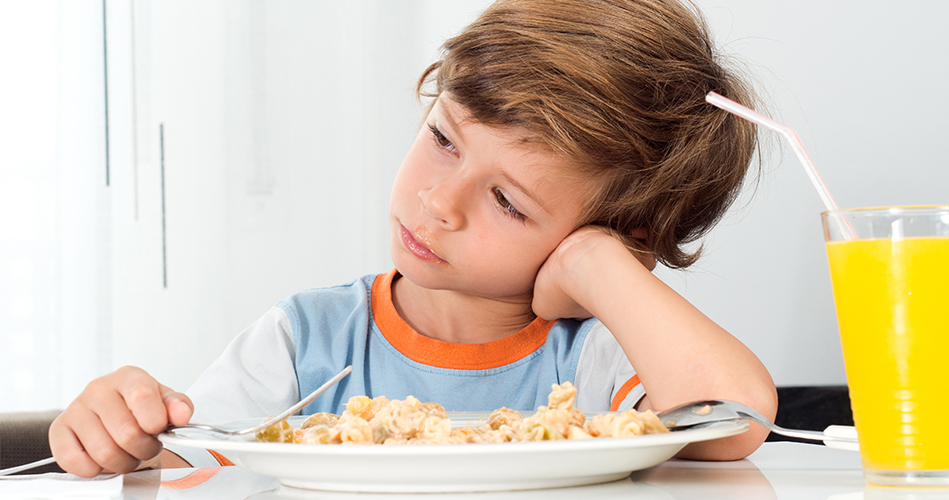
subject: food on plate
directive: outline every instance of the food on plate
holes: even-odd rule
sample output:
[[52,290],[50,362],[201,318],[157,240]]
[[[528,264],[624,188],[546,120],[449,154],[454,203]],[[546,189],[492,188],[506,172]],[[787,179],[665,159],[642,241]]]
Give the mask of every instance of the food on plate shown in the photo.
[[311,444],[445,444],[513,442],[612,437],[622,437],[669,432],[653,412],[632,410],[618,413],[599,414],[587,419],[584,413],[573,406],[576,398],[576,389],[569,381],[562,384],[553,384],[547,406],[540,406],[533,415],[526,417],[516,410],[501,408],[493,411],[483,426],[453,428],[444,408],[437,403],[423,402],[410,395],[403,400],[390,400],[384,396],[373,398],[358,396],[350,398],[341,416],[323,412],[309,416],[296,430],[285,420],[259,431],[256,436],[257,441]]
[[299,428],[304,429],[318,425],[334,425],[339,422],[340,417],[334,414],[326,412],[318,412],[320,413],[313,414],[306,418]]
[[[294,442],[293,434],[295,429],[285,420],[283,420],[256,432],[256,437],[258,441],[273,442],[284,442],[289,443]],[[268,420],[274,417],[269,417],[264,420]]]

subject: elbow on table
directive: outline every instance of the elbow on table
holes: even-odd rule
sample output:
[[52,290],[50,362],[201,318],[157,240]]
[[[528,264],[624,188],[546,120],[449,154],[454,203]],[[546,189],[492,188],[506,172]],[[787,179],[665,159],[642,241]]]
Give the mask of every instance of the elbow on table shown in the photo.
[[[750,427],[746,432],[725,438],[690,444],[677,454],[677,458],[712,461],[727,461],[743,459],[758,449],[768,436],[769,430],[757,423],[750,421]],[[777,410],[778,401],[776,389],[772,386],[770,391],[763,391],[754,401],[742,400],[742,402],[756,409],[773,423]]]
[[743,459],[758,449],[768,436],[768,431],[758,424],[752,423],[749,430],[739,435],[708,441],[689,444],[675,456],[678,458],[708,461],[730,461]]

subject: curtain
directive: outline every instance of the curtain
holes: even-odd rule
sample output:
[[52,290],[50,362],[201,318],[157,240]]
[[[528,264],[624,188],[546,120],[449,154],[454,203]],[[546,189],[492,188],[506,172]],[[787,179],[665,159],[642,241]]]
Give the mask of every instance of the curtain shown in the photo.
[[105,166],[103,33],[101,2],[64,2],[46,1],[0,3],[0,66],[5,70],[0,82],[0,270],[0,382],[0,411],[31,410],[61,408],[67,398],[74,397],[89,379],[109,368],[110,341],[109,201]]

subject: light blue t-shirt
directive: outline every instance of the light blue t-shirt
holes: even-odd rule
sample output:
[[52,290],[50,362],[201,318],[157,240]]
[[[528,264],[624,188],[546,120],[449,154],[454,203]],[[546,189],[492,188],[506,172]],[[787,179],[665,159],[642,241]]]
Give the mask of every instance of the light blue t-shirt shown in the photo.
[[[262,418],[282,412],[350,364],[354,371],[303,410],[303,415],[323,411],[340,414],[351,396],[385,396],[391,399],[404,399],[409,395],[441,404],[447,411],[491,411],[502,406],[527,412],[545,404],[552,385],[570,381],[577,387],[576,407],[588,413],[630,409],[645,395],[640,380],[610,332],[597,319],[548,321],[538,318],[526,328],[504,339],[483,344],[460,344],[441,341],[418,334],[400,318],[391,299],[391,285],[399,276],[395,270],[386,274],[365,276],[345,285],[301,291],[281,301],[236,338],[187,392],[195,405],[194,422],[214,423],[247,418]],[[176,452],[195,466],[217,465],[207,452],[200,456],[191,450],[176,448]]]
[[308,394],[349,364],[354,367],[351,374],[305,409],[304,413],[325,411],[339,414],[350,397],[360,395],[372,397],[383,395],[391,399],[404,399],[408,395],[441,404],[447,411],[490,411],[503,407],[529,412],[546,403],[552,385],[574,380],[582,345],[595,321],[562,320],[554,322],[537,319],[527,328],[507,338],[486,344],[456,344],[434,340],[414,333],[395,312],[389,291],[393,274],[365,277],[347,286],[299,292],[276,305],[287,313],[294,334],[296,371],[301,394]]

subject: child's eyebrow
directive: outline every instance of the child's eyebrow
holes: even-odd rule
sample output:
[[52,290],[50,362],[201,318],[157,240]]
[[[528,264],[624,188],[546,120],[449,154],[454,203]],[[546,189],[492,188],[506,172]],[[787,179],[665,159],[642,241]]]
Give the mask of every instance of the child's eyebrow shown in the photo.
[[441,121],[436,116],[436,123],[447,128],[449,133],[453,136],[452,138],[456,145],[459,141],[462,143],[464,142],[458,124],[452,111],[447,103],[442,102],[442,106],[440,106]]
[[506,181],[513,185],[515,189],[521,192],[535,204],[540,210],[549,215],[550,215],[549,211],[545,208],[544,204],[540,202],[539,198],[530,190],[520,183],[507,172],[502,170],[500,176]]

